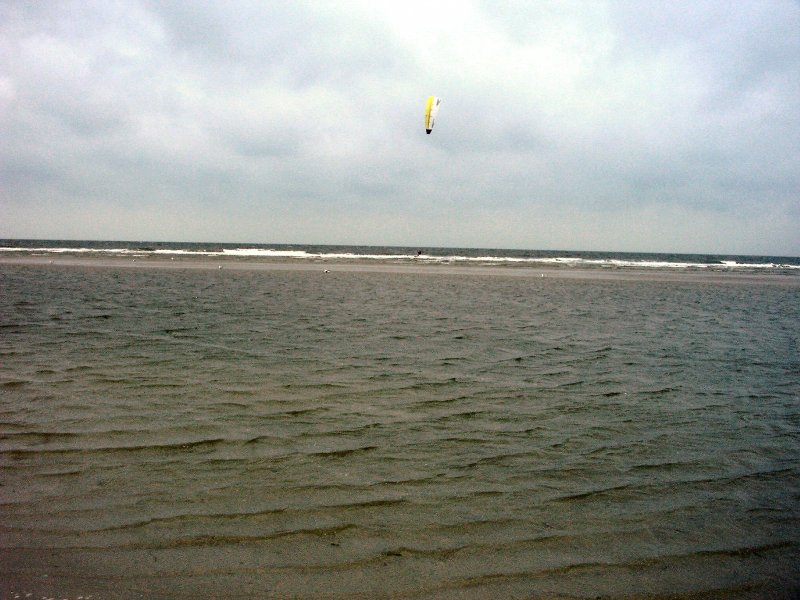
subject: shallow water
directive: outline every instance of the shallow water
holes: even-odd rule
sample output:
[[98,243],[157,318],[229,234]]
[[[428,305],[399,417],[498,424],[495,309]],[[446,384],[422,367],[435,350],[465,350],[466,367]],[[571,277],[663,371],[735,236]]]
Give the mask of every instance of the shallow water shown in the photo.
[[723,283],[697,278],[669,282],[402,271],[143,269],[1,265],[0,275],[0,598],[18,593],[105,598],[243,597],[402,598],[651,597],[674,595],[731,598],[795,598],[800,588],[800,286],[760,281]]

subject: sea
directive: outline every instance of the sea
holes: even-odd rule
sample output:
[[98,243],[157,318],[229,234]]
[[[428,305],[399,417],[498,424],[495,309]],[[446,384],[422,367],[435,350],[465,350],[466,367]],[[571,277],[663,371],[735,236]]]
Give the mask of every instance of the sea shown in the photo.
[[476,249],[243,244],[0,240],[0,599],[70,600],[215,598],[258,599],[800,599],[800,258]]
[[325,245],[206,243],[180,242],[144,242],[49,240],[0,240],[0,258],[17,255],[40,256],[77,256],[149,258],[201,258],[245,261],[264,260],[286,260],[302,262],[348,261],[346,262],[476,266],[480,265],[514,267],[549,267],[589,269],[643,269],[647,270],[753,272],[800,276],[800,257],[655,253],[464,248],[390,247]]

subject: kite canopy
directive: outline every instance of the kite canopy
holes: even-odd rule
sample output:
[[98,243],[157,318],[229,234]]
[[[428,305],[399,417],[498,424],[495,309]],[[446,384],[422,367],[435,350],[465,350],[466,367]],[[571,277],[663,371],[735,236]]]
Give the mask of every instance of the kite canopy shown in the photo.
[[430,134],[434,126],[434,122],[438,114],[439,106],[441,102],[440,98],[433,96],[429,96],[427,100],[425,111],[425,125],[426,133]]

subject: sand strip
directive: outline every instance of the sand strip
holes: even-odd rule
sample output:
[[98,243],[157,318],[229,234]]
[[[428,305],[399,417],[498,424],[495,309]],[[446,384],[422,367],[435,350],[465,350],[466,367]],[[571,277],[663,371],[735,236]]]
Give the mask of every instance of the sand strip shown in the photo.
[[107,256],[39,255],[0,257],[0,266],[22,266],[64,268],[142,269],[258,271],[307,271],[330,275],[338,273],[390,273],[397,274],[487,276],[584,280],[643,281],[727,283],[748,283],[800,287],[800,276],[791,274],[724,271],[695,268],[677,270],[603,267],[599,268],[578,268],[567,266],[539,265],[462,265],[409,261],[405,262],[372,260],[281,259],[277,258],[203,257],[131,256],[111,257]]

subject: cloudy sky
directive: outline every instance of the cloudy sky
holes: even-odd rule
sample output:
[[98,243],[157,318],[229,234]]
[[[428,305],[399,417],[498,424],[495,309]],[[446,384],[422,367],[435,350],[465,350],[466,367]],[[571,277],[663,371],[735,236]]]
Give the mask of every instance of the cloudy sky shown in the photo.
[[[316,243],[738,253],[800,255],[800,3],[796,0],[675,0],[509,0],[505,1],[257,0],[0,0],[0,237],[27,238]],[[423,123],[424,100],[432,93],[444,99],[435,131],[426,136]]]

